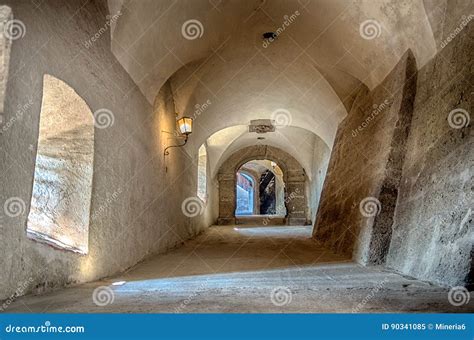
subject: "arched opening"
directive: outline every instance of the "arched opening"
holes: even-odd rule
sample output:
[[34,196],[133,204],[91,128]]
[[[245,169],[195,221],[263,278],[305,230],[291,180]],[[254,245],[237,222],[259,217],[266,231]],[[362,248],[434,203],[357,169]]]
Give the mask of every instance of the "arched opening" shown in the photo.
[[198,162],[197,195],[200,199],[206,202],[207,198],[207,152],[205,144],[202,144],[198,152]]
[[88,239],[93,169],[94,141],[94,116],[85,101],[69,86],[64,82],[50,75],[45,75],[43,83],[43,96],[40,117],[40,124],[31,205],[27,225],[27,234],[30,238],[47,243],[57,248],[69,250],[86,254],[88,250]]
[[236,216],[241,215],[278,215],[282,217],[286,216],[285,197],[285,184],[282,169],[278,166],[276,162],[266,159],[262,160],[252,160],[245,163],[236,171]]
[[[263,223],[297,225],[304,225],[308,223],[307,195],[306,188],[307,182],[305,170],[294,157],[282,150],[271,146],[263,145],[254,145],[235,152],[223,162],[219,170],[217,178],[219,182],[219,212],[218,225],[234,224]],[[252,218],[243,217],[239,214],[242,209],[237,209],[238,201],[238,186],[239,174],[245,173],[254,179],[254,202],[257,202],[258,206],[254,206]],[[266,201],[262,196],[268,195],[269,199]]]
[[[404,1],[385,0],[229,1],[215,0],[138,1],[124,0],[76,1],[62,6],[58,0],[8,1],[0,9],[0,265],[0,311],[10,313],[39,312],[214,313],[428,312],[473,313],[474,245],[472,176],[474,172],[472,88],[474,0]],[[251,160],[273,160],[283,171],[286,228],[275,223],[277,214],[249,217],[245,227],[236,213],[236,173]],[[278,214],[278,175],[267,169],[256,178],[248,171],[240,171],[247,186],[245,212]],[[192,134],[184,141],[176,130],[176,117],[194,118]],[[92,159],[93,117],[81,95],[95,112],[107,113],[97,127],[115,126],[97,131]],[[242,322],[239,329],[222,332],[223,337],[252,332]],[[155,333],[184,335],[186,328],[156,329]],[[439,327],[456,335],[469,334],[465,327]],[[42,109],[43,74],[51,74],[64,80],[46,79]],[[297,333],[306,328],[316,336],[322,329],[295,327]],[[69,250],[86,251],[89,232],[89,255],[83,256]],[[18,299],[20,295],[51,292],[46,295]],[[94,164],[93,195],[90,201],[92,160]],[[266,187],[260,195],[260,181],[274,184]],[[201,325],[204,334],[213,326]]]
[[258,196],[255,195],[257,187],[257,183],[255,179],[251,176],[243,171],[239,170],[237,173],[236,186],[236,215],[252,215],[257,213],[255,207],[258,201]]

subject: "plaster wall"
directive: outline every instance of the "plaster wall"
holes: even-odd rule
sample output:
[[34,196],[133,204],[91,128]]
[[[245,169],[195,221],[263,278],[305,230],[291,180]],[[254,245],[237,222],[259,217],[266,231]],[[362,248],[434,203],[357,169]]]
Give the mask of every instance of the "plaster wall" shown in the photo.
[[[13,41],[0,138],[0,202],[3,207],[7,199],[15,197],[24,203],[18,216],[8,216],[1,209],[0,248],[0,299],[7,299],[21,287],[20,295],[29,292],[40,292],[65,285],[93,280],[125,270],[151,254],[165,251],[196,235],[217,218],[211,209],[216,193],[211,191],[208,203],[198,216],[190,218],[177,209],[187,197],[196,196],[197,159],[192,159],[181,149],[172,150],[166,160],[167,173],[165,169],[163,148],[173,142],[168,132],[176,129],[173,103],[168,84],[162,89],[152,107],[110,51],[110,40],[108,32],[101,35],[87,47],[87,43],[106,23],[107,8],[105,1],[63,2],[59,5],[55,0],[45,0],[37,7],[30,1],[5,1],[12,8],[13,16],[25,23],[26,33],[23,38]],[[26,224],[31,198],[42,94],[42,82],[44,74],[50,74],[70,85],[95,113],[98,109],[108,109],[113,115],[113,124],[103,129],[95,128],[94,163],[88,255],[84,255],[56,249],[28,238],[26,234]]]

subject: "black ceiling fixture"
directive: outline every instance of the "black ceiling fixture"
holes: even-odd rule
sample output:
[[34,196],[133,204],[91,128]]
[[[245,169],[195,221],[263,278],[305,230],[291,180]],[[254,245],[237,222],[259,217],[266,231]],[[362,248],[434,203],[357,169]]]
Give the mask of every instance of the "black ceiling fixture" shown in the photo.
[[257,137],[258,140],[263,140],[266,138],[264,137]]
[[277,34],[274,32],[266,32],[264,33],[263,34],[263,39],[267,40],[271,39],[273,40],[277,38]]

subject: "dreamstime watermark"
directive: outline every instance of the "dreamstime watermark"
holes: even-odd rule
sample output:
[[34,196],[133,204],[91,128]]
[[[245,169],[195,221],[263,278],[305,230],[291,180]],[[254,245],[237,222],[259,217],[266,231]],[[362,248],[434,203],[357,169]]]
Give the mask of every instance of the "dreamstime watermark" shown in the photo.
[[91,219],[92,221],[96,219],[101,215],[103,214],[105,210],[109,208],[112,203],[117,200],[117,199],[122,192],[122,190],[120,187],[119,189],[113,192],[112,195],[105,200],[104,204],[101,204],[99,208],[91,215]]
[[461,108],[458,108],[451,111],[450,112],[447,119],[449,124],[451,128],[458,129],[460,129],[468,126],[470,122],[470,117],[469,113],[465,110]]
[[380,282],[373,288],[372,288],[370,292],[357,306],[352,309],[352,313],[359,313],[362,308],[371,300],[372,300],[384,286],[388,281],[387,277],[384,280]]
[[[182,311],[199,295],[195,290],[193,293],[189,295],[186,299],[181,302],[179,306],[174,309],[174,312],[177,313],[182,313]],[[205,282],[201,283],[200,284],[198,288],[199,289],[201,290],[206,288],[207,287],[208,279],[205,279]]]
[[[285,199],[284,201],[285,205],[289,204],[291,201],[299,196],[299,189],[297,188],[289,194]],[[262,222],[265,226],[269,224],[270,222],[276,215],[269,215],[264,218]]]
[[26,205],[24,201],[24,200],[19,197],[10,197],[4,202],[4,206],[3,206],[5,214],[10,217],[17,217],[24,214],[26,210]]
[[266,226],[271,222],[271,219],[272,221],[274,217],[273,216],[275,215],[270,215],[268,216],[267,216],[263,219],[262,224]]
[[292,300],[292,291],[287,287],[277,287],[272,290],[272,291],[270,295],[271,302],[276,306],[280,307],[283,306],[290,304]]
[[107,109],[103,108],[94,112],[94,125],[99,129],[104,129],[113,126],[115,119],[113,112]]
[[295,12],[290,15],[283,15],[284,21],[280,27],[278,27],[273,37],[268,38],[263,40],[262,44],[263,48],[267,48],[271,43],[275,41],[277,37],[285,31],[287,27],[289,27],[296,19],[300,14],[300,13],[297,9]]
[[8,121],[3,124],[1,120],[1,114],[0,117],[0,124],[2,125],[0,131],[1,133],[5,133],[15,122],[22,118],[25,113],[31,108],[33,104],[33,100],[30,98],[27,103],[26,103],[22,105],[19,104],[15,115],[8,120]]
[[100,286],[96,288],[95,288],[93,292],[92,299],[94,303],[98,306],[102,307],[113,303],[115,298],[115,296],[114,292],[110,287],[104,286]]
[[195,110],[193,116],[194,120],[207,110],[212,103],[210,99],[206,99],[208,100],[202,104],[196,104],[195,106]]
[[468,304],[470,300],[470,293],[467,288],[466,288],[462,286],[457,286],[451,288],[448,294],[448,300],[450,304],[457,307]]
[[190,19],[183,23],[182,27],[181,28],[181,32],[182,36],[188,40],[194,40],[202,37],[204,33],[204,28],[202,24],[199,20],[195,19]]
[[292,117],[291,113],[288,110],[281,108],[278,109],[272,112],[271,117],[272,121],[273,121],[276,128],[284,128],[291,125],[292,121]]
[[453,30],[441,43],[440,47],[442,49],[448,45],[461,31],[465,28],[474,17],[474,14],[470,14],[470,15],[466,17],[465,15],[462,16],[460,25]]
[[6,310],[17,298],[25,294],[30,285],[33,283],[33,279],[31,276],[29,279],[21,283],[10,297],[3,301],[3,303],[0,307],[0,312],[2,312]]
[[382,31],[382,27],[380,23],[376,20],[373,19],[369,19],[362,22],[359,27],[359,33],[362,38],[367,40],[371,40],[380,37]]
[[5,332],[8,333],[29,334],[30,333],[43,333],[47,334],[62,333],[85,333],[85,326],[53,326],[50,321],[45,321],[44,325],[40,325],[32,326],[31,325],[25,326],[26,325],[18,326],[10,324],[5,327]]
[[352,137],[357,137],[359,133],[365,129],[369,124],[372,121],[382,112],[388,108],[390,104],[390,100],[386,99],[380,104],[373,104],[373,109],[370,115],[367,117],[365,119],[357,128],[352,130]]
[[10,40],[17,40],[23,38],[26,34],[26,27],[24,23],[20,20],[16,19],[11,19],[6,22],[3,27],[3,33],[6,38]]
[[118,12],[112,16],[108,15],[106,17],[106,23],[92,36],[87,40],[84,42],[84,46],[88,49],[93,46],[93,45],[102,35],[108,31],[112,24],[116,23],[117,20],[122,16],[122,12],[120,11]]
[[379,214],[381,210],[381,203],[377,198],[373,197],[366,197],[360,202],[359,207],[360,212],[363,216],[368,217],[373,217]]
[[193,196],[194,197],[189,197],[185,199],[182,203],[181,208],[184,215],[188,217],[195,217],[203,214],[204,212],[204,204],[202,200],[200,198]]

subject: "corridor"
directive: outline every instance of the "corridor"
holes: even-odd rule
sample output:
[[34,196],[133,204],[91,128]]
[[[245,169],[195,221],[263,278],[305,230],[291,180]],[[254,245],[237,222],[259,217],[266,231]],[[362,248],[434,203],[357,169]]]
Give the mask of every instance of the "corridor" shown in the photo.
[[213,226],[198,237],[181,247],[166,254],[155,256],[135,266],[123,274],[92,283],[71,287],[40,296],[30,296],[21,298],[10,306],[9,312],[63,313],[67,312],[116,313],[204,313],[239,313],[358,312],[462,312],[473,311],[472,306],[454,307],[446,299],[447,290],[379,267],[362,267],[321,247],[311,238],[311,227],[257,226]]
[[0,2],[0,313],[29,312],[165,312],[174,313],[251,312],[299,313],[456,312],[474,311],[474,148],[473,119],[474,1],[468,0],[58,0],[5,0]]

